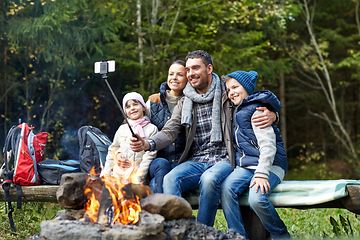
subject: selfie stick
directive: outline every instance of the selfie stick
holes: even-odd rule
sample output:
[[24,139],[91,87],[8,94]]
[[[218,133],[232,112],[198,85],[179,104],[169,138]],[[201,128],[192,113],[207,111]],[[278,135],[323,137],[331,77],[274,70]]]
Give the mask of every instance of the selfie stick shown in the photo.
[[137,136],[134,132],[127,119],[127,117],[117,98],[109,83],[107,79],[107,74],[106,72],[104,73],[105,72],[101,73],[102,79],[104,79],[117,105],[124,118],[125,123],[127,124],[130,130],[133,137],[137,137]]

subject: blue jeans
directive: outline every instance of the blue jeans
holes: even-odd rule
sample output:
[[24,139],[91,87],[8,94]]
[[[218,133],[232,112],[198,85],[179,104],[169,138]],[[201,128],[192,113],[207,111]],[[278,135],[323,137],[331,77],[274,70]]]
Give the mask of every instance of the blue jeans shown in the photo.
[[155,193],[163,193],[163,180],[165,175],[171,171],[174,167],[178,165],[178,163],[173,163],[164,158],[155,158],[155,159],[151,161],[149,168],[150,183],[150,187],[154,194]]
[[272,191],[281,181],[276,175],[271,172],[269,176],[270,189],[268,193],[262,194],[259,189],[257,193],[254,187],[249,189],[249,186],[253,178],[254,171],[237,166],[234,170],[224,181],[222,185],[221,200],[223,211],[229,228],[234,230],[247,238],[248,237],[244,228],[244,222],[240,213],[239,198],[240,196],[249,190],[249,196],[248,201],[251,208],[257,215],[265,228],[270,234],[272,239],[290,239],[290,236],[285,225],[277,213],[273,205],[269,199],[269,196]]
[[232,167],[228,161],[222,161],[212,165],[205,163],[187,161],[178,165],[165,176],[163,185],[165,194],[170,194],[178,196],[185,192],[195,189],[199,187],[200,192],[198,213],[197,220],[200,222],[209,226],[213,226],[220,198],[220,188],[223,181],[232,171]]

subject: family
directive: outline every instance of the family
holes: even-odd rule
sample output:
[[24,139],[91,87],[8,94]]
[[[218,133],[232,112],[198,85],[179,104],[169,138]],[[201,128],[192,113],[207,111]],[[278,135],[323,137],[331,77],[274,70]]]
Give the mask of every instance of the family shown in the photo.
[[273,239],[291,239],[285,225],[277,213],[269,198],[272,191],[283,179],[287,169],[287,158],[280,132],[276,124],[280,103],[277,97],[268,90],[254,92],[258,75],[256,71],[235,71],[220,78],[214,71],[212,57],[204,50],[195,50],[186,56],[185,61],[179,60],[172,63],[168,71],[167,82],[161,84],[159,93],[151,95],[146,103],[140,94],[133,92],[126,94],[123,99],[123,106],[129,122],[137,136],[132,135],[127,125],[121,125],[114,136],[113,144],[109,148],[106,164],[101,174],[117,176],[125,181],[135,172],[137,182],[146,183],[150,178],[150,186],[154,193],[162,193],[180,196],[185,192],[198,188],[200,192],[199,201],[198,221],[209,226],[213,226],[219,203],[222,208],[229,228],[248,238],[241,215],[238,198],[249,190],[249,204]]

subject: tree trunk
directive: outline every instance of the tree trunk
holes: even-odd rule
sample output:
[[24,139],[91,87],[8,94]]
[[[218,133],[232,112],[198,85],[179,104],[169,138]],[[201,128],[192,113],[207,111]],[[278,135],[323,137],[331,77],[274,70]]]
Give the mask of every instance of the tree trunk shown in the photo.
[[[1,74],[0,76],[0,80],[4,87],[1,91],[0,93],[2,96],[4,107],[4,113],[3,111],[4,116],[7,116],[7,106],[8,102],[7,93],[8,86],[7,74],[3,66],[7,66],[7,38],[5,32],[5,27],[7,23],[7,15],[8,9],[7,2],[3,1],[2,1],[0,5],[1,16],[0,17],[0,52],[1,56],[0,65],[1,63],[0,70]],[[6,118],[5,117],[4,122],[3,129],[6,137],[6,133],[8,129],[7,124]]]
[[285,148],[287,147],[287,141],[286,122],[286,102],[285,79],[284,74],[285,73],[281,72],[279,82],[281,107],[280,116],[280,124],[281,132]]
[[142,5],[141,0],[137,0],[136,7],[136,11],[137,21],[136,19],[137,26],[138,44],[139,59],[140,71],[139,81],[140,83],[140,88],[142,92],[146,90],[145,89],[143,78],[143,66],[144,62],[143,51],[143,46],[142,19],[141,13]]
[[360,1],[358,0],[356,0],[355,3],[355,18],[358,31],[359,36],[360,34],[360,24],[359,11]]
[[[154,43],[153,34],[153,29],[157,29],[155,27],[158,22],[158,13],[160,5],[160,0],[152,0],[151,13],[151,21],[150,19],[151,27],[152,31],[151,32],[148,36],[150,44],[151,50],[152,59],[155,60],[158,53]],[[148,90],[153,89],[153,82],[156,82],[156,78],[158,75],[158,68],[156,64],[153,64],[152,69],[152,77],[154,81],[148,80],[147,83],[147,88]]]

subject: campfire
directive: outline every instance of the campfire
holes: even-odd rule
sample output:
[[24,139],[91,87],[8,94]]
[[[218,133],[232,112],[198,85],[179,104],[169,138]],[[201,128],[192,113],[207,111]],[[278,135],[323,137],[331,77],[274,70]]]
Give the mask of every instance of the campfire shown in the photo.
[[121,179],[110,176],[106,176],[98,177],[95,173],[95,171],[91,171],[90,175],[86,182],[84,193],[87,198],[87,201],[85,205],[85,220],[93,223],[97,223],[109,225],[113,225],[117,223],[124,224],[135,224],[139,221],[141,209],[140,199],[151,194],[149,187],[141,184],[135,183],[136,176],[130,176],[129,179]]
[[192,214],[192,207],[184,198],[163,194],[152,194],[149,187],[132,181],[125,183],[112,178],[106,177],[101,178],[93,174],[89,175],[85,173],[64,174],[56,195],[59,203],[64,209],[59,212],[55,219],[41,222],[40,239],[64,240],[110,239],[125,240],[156,239],[185,239],[189,240],[216,239],[244,239],[239,235],[233,232],[223,233],[205,225],[196,222]]

